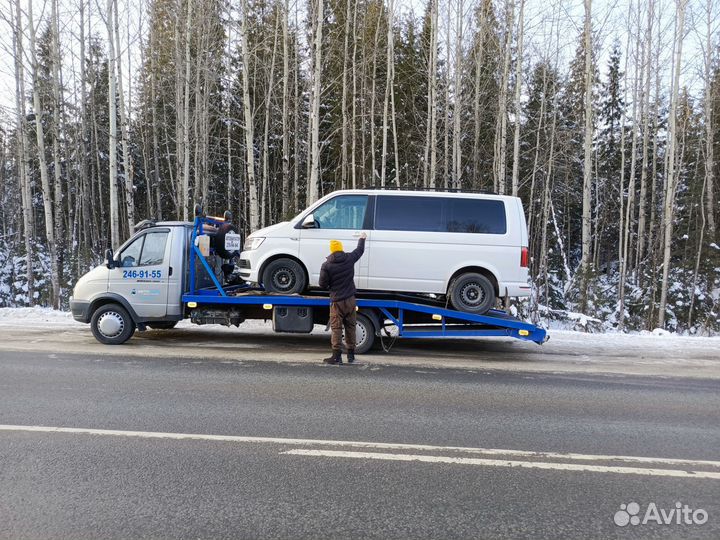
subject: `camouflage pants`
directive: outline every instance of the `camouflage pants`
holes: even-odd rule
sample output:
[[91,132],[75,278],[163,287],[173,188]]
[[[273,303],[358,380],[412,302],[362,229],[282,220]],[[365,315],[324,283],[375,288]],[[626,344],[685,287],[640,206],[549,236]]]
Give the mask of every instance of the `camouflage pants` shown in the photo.
[[356,342],[356,300],[354,296],[340,301],[331,303],[330,310],[331,344],[334,351],[341,351],[342,339],[342,330],[345,329],[345,340],[348,350],[354,350]]

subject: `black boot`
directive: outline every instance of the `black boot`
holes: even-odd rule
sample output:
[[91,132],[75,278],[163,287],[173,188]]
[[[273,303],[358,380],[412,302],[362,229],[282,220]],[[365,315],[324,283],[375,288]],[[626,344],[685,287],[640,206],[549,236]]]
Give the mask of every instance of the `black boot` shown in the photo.
[[342,364],[341,352],[339,351],[333,350],[332,355],[330,357],[323,359],[323,362],[329,364]]
[[347,362],[350,363],[354,363],[355,359],[354,349],[349,349],[347,352]]

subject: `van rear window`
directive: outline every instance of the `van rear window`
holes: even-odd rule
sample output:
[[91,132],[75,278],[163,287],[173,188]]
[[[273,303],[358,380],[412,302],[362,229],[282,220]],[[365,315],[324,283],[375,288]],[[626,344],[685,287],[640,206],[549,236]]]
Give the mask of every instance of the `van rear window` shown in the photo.
[[505,207],[503,201],[482,199],[447,199],[447,232],[498,234],[505,234],[507,230]]
[[375,229],[382,230],[497,234],[505,234],[507,230],[505,207],[504,202],[500,200],[438,197],[390,196],[378,196],[376,206]]

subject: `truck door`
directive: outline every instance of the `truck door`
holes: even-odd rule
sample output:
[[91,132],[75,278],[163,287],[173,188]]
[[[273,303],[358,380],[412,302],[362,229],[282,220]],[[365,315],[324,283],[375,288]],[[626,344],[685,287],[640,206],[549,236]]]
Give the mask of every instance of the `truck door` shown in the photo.
[[116,258],[118,266],[109,272],[108,290],[125,298],[133,308],[141,320],[165,317],[167,313],[169,269],[171,242],[169,242],[170,230],[165,228],[152,228],[137,235],[122,247]]

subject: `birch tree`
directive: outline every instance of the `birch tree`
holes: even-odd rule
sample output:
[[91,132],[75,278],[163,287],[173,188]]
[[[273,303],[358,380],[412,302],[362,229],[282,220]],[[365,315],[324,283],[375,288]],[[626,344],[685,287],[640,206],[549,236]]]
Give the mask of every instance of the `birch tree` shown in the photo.
[[28,28],[31,56],[31,65],[33,89],[33,111],[34,115],[38,158],[41,180],[42,194],[45,222],[45,228],[50,257],[51,301],[53,309],[58,309],[60,304],[60,292],[59,267],[55,234],[54,212],[51,188],[46,158],[45,135],[42,118],[44,111],[41,103],[39,81],[39,69],[36,44],[36,31],[33,18],[33,0],[28,0]]
[[311,90],[310,133],[309,164],[309,172],[306,196],[307,207],[318,199],[318,185],[320,177],[320,143],[319,139],[320,117],[320,104],[322,84],[322,46],[324,5],[322,0],[314,0],[314,15],[315,19],[312,51],[313,55],[311,78]]
[[665,325],[670,259],[671,255],[674,214],[674,203],[677,184],[676,165],[678,140],[677,123],[677,116],[682,50],[685,28],[685,17],[688,0],[676,0],[676,13],[675,32],[673,48],[673,67],[668,125],[668,147],[667,154],[668,158],[667,177],[665,185],[663,221],[663,251],[662,274],[660,303],[658,309],[658,325],[662,329]]

